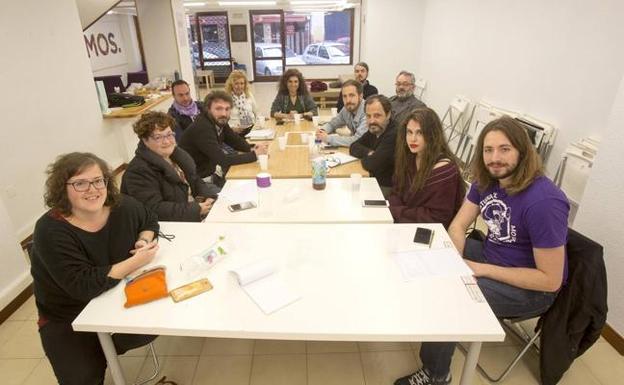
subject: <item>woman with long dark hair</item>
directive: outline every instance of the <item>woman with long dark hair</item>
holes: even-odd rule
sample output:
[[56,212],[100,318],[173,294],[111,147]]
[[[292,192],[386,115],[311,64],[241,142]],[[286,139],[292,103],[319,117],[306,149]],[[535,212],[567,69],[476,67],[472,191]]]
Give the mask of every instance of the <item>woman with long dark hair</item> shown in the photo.
[[279,120],[291,118],[294,113],[299,113],[305,116],[310,116],[318,115],[318,109],[306,86],[302,73],[296,69],[288,69],[280,79],[278,92],[271,106],[271,116]]
[[409,113],[399,128],[397,135],[393,189],[389,199],[391,212],[396,222],[433,223],[441,223],[447,228],[461,205],[466,191],[461,175],[459,163],[447,144],[439,117],[431,108],[419,108]]

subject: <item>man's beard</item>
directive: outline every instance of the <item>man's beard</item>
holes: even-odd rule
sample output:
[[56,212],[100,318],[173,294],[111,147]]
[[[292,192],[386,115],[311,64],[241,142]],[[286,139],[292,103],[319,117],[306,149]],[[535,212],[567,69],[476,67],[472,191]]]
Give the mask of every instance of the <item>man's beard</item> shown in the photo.
[[218,118],[211,114],[210,113],[211,118],[220,126],[224,126],[228,123],[229,119],[229,117],[224,117]]
[[345,107],[347,110],[348,111],[352,113],[356,112],[358,107],[358,104],[346,104]]
[[[517,169],[517,164],[512,167],[507,164],[503,165],[508,167],[505,173],[501,175],[497,175],[491,172],[489,168],[493,163],[489,163],[487,166],[488,170],[488,172],[493,179],[500,180],[505,179],[509,177],[514,175]],[[499,164],[502,165],[504,164]]]
[[380,135],[385,129],[386,128],[380,125],[375,124],[373,125],[369,125],[369,132],[372,134],[376,135]]
[[413,91],[406,91],[402,93],[401,92],[397,92],[397,97],[401,100],[407,99],[408,98],[414,95]]

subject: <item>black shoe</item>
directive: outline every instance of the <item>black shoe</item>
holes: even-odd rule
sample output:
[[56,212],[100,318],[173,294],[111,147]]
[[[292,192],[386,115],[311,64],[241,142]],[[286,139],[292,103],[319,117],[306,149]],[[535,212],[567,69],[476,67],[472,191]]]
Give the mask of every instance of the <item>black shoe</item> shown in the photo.
[[449,385],[452,378],[450,372],[442,379],[436,379],[432,378],[428,370],[423,368],[422,368],[412,374],[398,379],[394,383],[394,385]]

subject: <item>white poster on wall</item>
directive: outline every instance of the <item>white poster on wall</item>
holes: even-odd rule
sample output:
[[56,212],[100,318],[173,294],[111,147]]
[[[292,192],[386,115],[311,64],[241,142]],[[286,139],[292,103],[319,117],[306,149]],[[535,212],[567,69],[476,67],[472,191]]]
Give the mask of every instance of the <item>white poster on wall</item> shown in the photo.
[[84,32],[84,39],[85,47],[91,63],[92,71],[97,71],[108,68],[127,64],[125,50],[119,24],[113,21],[101,21],[96,23]]

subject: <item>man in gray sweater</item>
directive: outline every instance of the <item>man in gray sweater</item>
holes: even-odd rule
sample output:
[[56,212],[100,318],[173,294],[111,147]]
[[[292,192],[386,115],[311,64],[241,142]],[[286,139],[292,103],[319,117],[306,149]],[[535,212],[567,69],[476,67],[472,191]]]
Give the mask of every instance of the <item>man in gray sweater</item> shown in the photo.
[[407,71],[401,71],[398,75],[395,82],[396,90],[396,95],[390,98],[390,100],[392,107],[393,120],[400,125],[408,114],[413,110],[417,108],[426,107],[425,104],[414,96],[415,82],[415,78],[414,74]]

